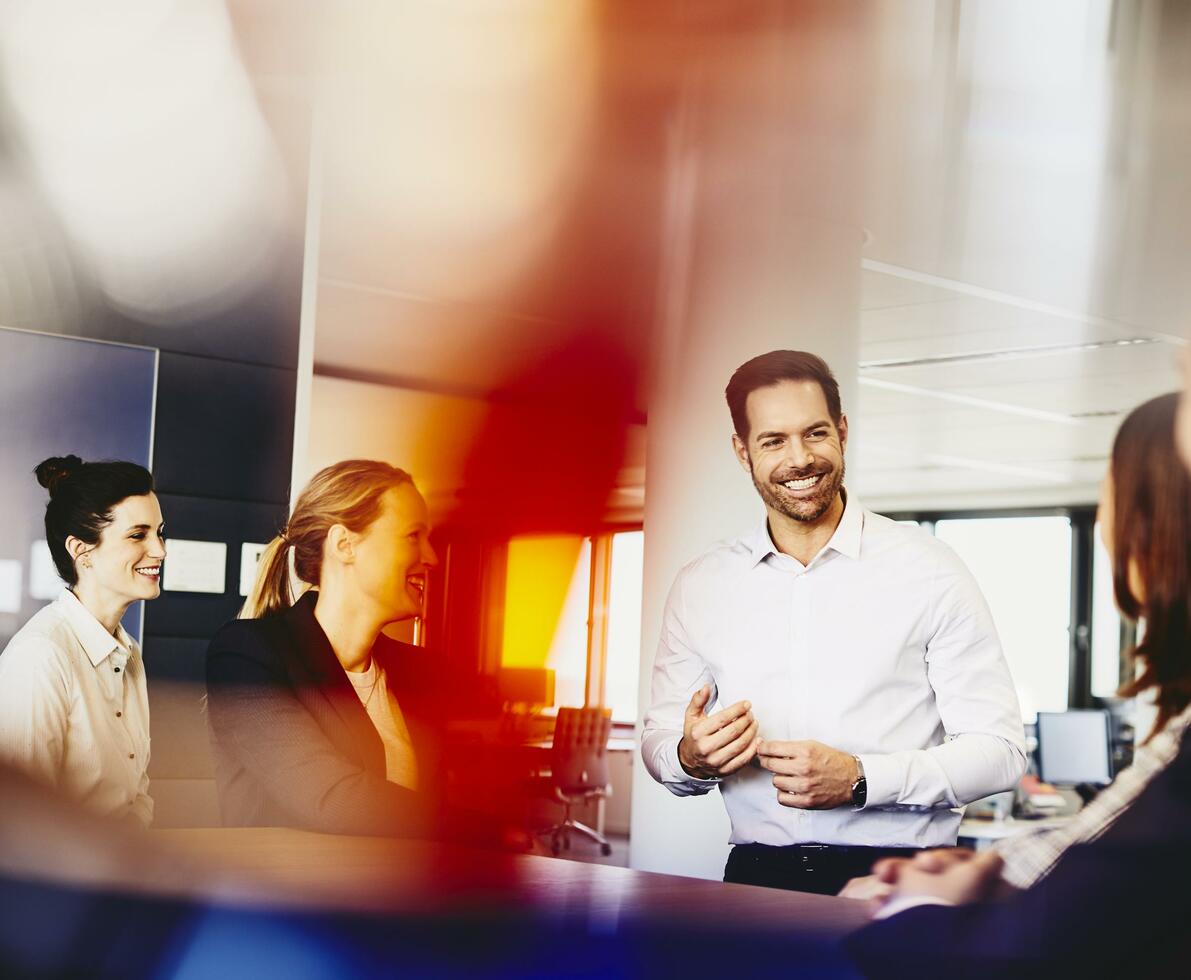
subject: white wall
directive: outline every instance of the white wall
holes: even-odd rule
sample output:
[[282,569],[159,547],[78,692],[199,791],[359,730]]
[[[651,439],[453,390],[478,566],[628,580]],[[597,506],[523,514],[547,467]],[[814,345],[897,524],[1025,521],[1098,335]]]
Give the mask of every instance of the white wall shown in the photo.
[[488,410],[484,400],[446,395],[315,375],[312,384],[308,442],[304,451],[300,483],[304,483],[318,469],[344,458],[379,459],[409,471],[433,510],[446,506],[461,482],[466,456]]

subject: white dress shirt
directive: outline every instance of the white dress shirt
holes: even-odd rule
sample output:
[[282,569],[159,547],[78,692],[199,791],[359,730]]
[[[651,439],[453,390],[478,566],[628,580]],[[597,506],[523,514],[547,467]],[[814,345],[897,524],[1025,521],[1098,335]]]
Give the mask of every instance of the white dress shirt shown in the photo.
[[[956,807],[1015,785],[1027,766],[1018,700],[987,605],[970,573],[951,549],[925,531],[864,510],[851,495],[833,537],[806,566],[775,549],[764,521],[752,534],[714,547],[681,570],[667,600],[642,738],[642,758],[654,778],[678,795],[702,794],[719,785],[730,818],[732,843],[794,844],[807,843],[923,847],[955,844],[961,814]],[[686,705],[703,683],[713,685],[707,713],[741,700],[750,700],[762,739],[814,740],[860,757],[867,779],[867,806],[804,811],[779,804],[771,773],[752,764],[722,780],[694,779],[681,768],[677,753]]]
[[146,827],[152,820],[153,802],[149,794],[149,714],[145,673],[139,647],[120,626],[112,636],[68,588],[56,600],[36,613],[14,636],[0,656],[0,759],[101,815],[133,818]]

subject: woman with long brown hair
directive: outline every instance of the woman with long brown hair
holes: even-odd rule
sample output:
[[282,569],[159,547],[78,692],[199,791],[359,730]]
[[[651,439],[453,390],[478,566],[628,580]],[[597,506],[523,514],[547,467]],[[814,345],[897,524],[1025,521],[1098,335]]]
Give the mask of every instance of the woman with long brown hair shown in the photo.
[[383,637],[382,628],[420,615],[428,571],[438,562],[430,543],[426,505],[407,473],[380,461],[348,460],[320,470],[300,494],[287,525],[265,550],[241,618],[224,626],[212,640],[207,655],[208,722],[214,752],[221,811],[226,825],[287,825],[332,833],[416,835],[429,831],[434,819],[425,784],[435,767],[426,756],[433,744],[431,694],[416,678],[425,675],[425,650]]
[[[1128,415],[1115,437],[1098,513],[1102,540],[1112,560],[1115,601],[1124,616],[1144,624],[1143,635],[1132,654],[1140,669],[1135,679],[1120,690],[1121,697],[1151,696],[1157,714],[1130,767],[1064,826],[1020,833],[995,845],[1001,880],[1020,889],[1031,886],[1049,874],[1070,846],[1096,839],[1112,826],[1150,782],[1174,760],[1191,718],[1191,477],[1177,458],[1174,434],[1179,395],[1171,393],[1145,402]],[[886,863],[878,876],[851,881],[842,894],[860,899],[888,896],[906,864]],[[974,856],[970,850],[960,848],[919,854],[914,867],[937,874]]]
[[1190,463],[1191,408],[1178,412],[1173,394],[1144,403],[1125,420],[1114,443],[1101,511],[1105,541],[1113,555],[1115,592],[1122,611],[1145,621],[1145,637],[1135,652],[1142,671],[1121,693],[1153,692],[1158,720],[1130,766],[1043,849],[1035,849],[1036,862],[1017,865],[1025,876],[1012,872],[1020,851],[1047,837],[1016,838],[1000,852],[925,852],[911,861],[880,863],[876,872],[895,887],[879,915],[886,918],[846,939],[848,951],[866,975],[984,975],[1009,969],[1020,975],[1175,975],[1185,971],[1190,946],[1182,904],[1176,900],[1187,879],[1191,837],[1191,748],[1187,748],[1191,665],[1187,646],[1191,581],[1191,482],[1175,454],[1177,413],[1180,451]]
[[1117,434],[1100,513],[1102,533],[1113,560],[1114,595],[1119,609],[1130,619],[1144,623],[1144,632],[1133,652],[1141,673],[1119,693],[1126,698],[1151,693],[1157,711],[1147,745],[1178,721],[1185,725],[1191,698],[1191,479],[1174,454],[1174,436],[1179,397],[1172,393],[1149,401],[1131,413]]
[[1174,759],[1191,716],[1191,667],[1191,479],[1177,457],[1173,438],[1179,395],[1171,393],[1145,402],[1128,415],[1115,437],[1098,513],[1101,537],[1112,562],[1114,594],[1117,606],[1125,617],[1145,625],[1141,639],[1132,652],[1140,669],[1136,679],[1121,688],[1120,697],[1151,696],[1157,713],[1131,764],[1111,785],[1063,827],[1030,833],[1005,840],[997,849],[1004,862],[1002,879],[1018,887],[1027,887],[1049,873],[1068,847],[1100,836],[1124,812],[1146,785]]

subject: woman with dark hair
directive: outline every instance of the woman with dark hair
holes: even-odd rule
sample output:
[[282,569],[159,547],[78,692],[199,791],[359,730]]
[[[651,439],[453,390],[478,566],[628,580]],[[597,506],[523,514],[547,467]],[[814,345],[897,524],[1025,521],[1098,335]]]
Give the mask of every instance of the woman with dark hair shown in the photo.
[[[226,625],[212,640],[207,657],[208,716],[222,816],[227,825],[286,825],[331,833],[405,836],[427,833],[435,823],[426,783],[437,768],[429,760],[435,716],[425,650],[383,637],[382,628],[420,615],[427,573],[438,561],[430,544],[427,508],[408,473],[382,462],[349,459],[316,473],[298,499],[286,527],[261,556],[256,583],[246,602],[242,618]],[[291,582],[290,563],[299,581]]]
[[1121,425],[1114,442],[1099,509],[1100,535],[1112,561],[1114,596],[1124,617],[1145,623],[1144,635],[1132,653],[1142,672],[1118,693],[1124,697],[1152,694],[1157,714],[1130,767],[1065,826],[1011,837],[996,847],[1004,863],[1000,874],[1007,883],[1024,889],[1048,874],[1069,846],[1099,837],[1133,801],[1146,785],[1174,759],[1191,717],[1191,667],[1191,478],[1177,458],[1173,436],[1179,396],[1173,393],[1150,400],[1132,411]]
[[138,464],[117,461],[84,463],[78,456],[48,458],[36,467],[37,480],[50,494],[45,516],[46,538],[54,564],[66,586],[55,601],[39,611],[13,637],[0,656],[0,759],[25,771],[96,813],[134,820],[148,826],[154,806],[148,793],[149,719],[145,675],[139,647],[119,623],[133,601],[158,597],[165,550],[162,517],[150,473]]
[[[1129,414],[1116,434],[1099,509],[1101,537],[1112,559],[1114,594],[1122,614],[1144,624],[1144,636],[1132,653],[1141,670],[1119,693],[1127,697],[1152,694],[1157,717],[1130,765],[1117,779],[1064,826],[1022,833],[999,843],[995,849],[1000,882],[1026,889],[1049,875],[1069,848],[1099,838],[1120,818],[1152,780],[1174,761],[1191,719],[1191,478],[1176,454],[1175,430],[1179,396],[1172,393],[1147,401]],[[968,849],[923,852],[912,861],[879,863],[876,877],[850,882],[842,894],[860,898],[912,892],[957,902],[983,897],[996,880],[983,881],[978,891],[948,894],[947,871],[974,858]]]
[[1142,672],[1118,693],[1127,697],[1152,693],[1157,712],[1147,744],[1174,727],[1186,724],[1191,700],[1191,480],[1176,456],[1174,438],[1179,396],[1171,393],[1143,404],[1128,417],[1117,434],[1100,513],[1102,533],[1113,560],[1114,597],[1123,615],[1145,624],[1144,634],[1133,652]]

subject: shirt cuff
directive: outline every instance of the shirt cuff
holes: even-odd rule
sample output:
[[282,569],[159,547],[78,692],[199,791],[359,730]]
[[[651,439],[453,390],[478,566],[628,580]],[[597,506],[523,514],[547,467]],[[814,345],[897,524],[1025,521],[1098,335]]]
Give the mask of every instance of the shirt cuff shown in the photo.
[[950,907],[955,904],[938,896],[924,895],[907,895],[893,898],[880,908],[873,916],[874,920],[886,919],[912,908],[930,905]]
[[674,741],[669,760],[672,778],[674,782],[685,784],[691,788],[697,793],[705,792],[716,786],[722,781],[722,777],[715,777],[708,779],[692,776],[682,766],[678,753],[679,740]]
[[894,804],[898,802],[903,779],[902,768],[895,756],[887,754],[858,754],[866,778],[866,800],[864,808],[869,808]]

